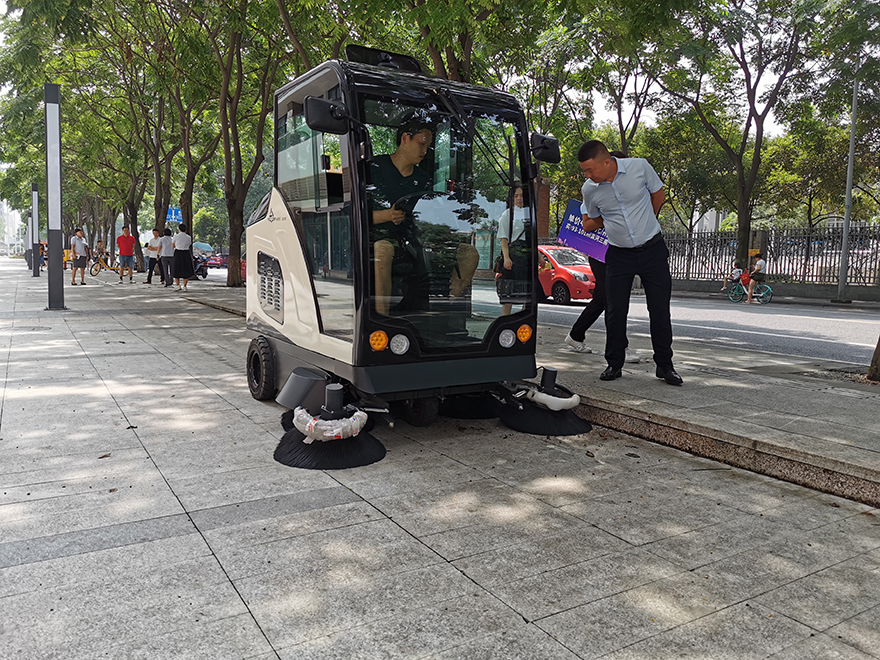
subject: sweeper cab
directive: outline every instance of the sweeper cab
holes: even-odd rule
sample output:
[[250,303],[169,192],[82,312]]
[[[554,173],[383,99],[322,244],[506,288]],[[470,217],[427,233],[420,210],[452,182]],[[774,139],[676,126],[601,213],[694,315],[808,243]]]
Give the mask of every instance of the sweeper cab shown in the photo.
[[[302,467],[332,468],[366,464],[382,457],[385,448],[365,438],[373,422],[389,423],[398,415],[417,427],[427,425],[439,414],[500,417],[506,424],[527,432],[551,433],[541,414],[559,417],[577,405],[577,397],[555,383],[555,371],[544,369],[541,383],[534,383],[538,299],[535,161],[559,162],[559,145],[554,138],[528,133],[522,108],[513,96],[499,91],[425,76],[413,58],[350,45],[346,61],[327,61],[278,90],[275,95],[275,186],[250,217],[247,228],[247,378],[253,398],[276,401],[289,410],[281,419],[291,441],[275,455],[281,462]],[[492,266],[503,253],[501,235],[512,266],[497,279]],[[574,432],[584,433],[590,426],[576,417]]]

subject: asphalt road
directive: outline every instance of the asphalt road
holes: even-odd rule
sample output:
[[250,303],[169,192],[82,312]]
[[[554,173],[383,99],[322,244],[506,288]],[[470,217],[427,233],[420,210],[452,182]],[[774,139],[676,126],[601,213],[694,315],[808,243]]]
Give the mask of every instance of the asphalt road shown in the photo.
[[[675,341],[690,341],[735,346],[781,354],[868,365],[880,335],[880,313],[875,311],[789,304],[748,305],[725,300],[681,298],[672,299],[672,316]],[[571,326],[585,303],[576,303],[568,306],[542,305],[539,314],[540,322]],[[628,327],[631,336],[649,337],[648,314],[643,296],[632,296]],[[601,317],[588,335],[588,345],[602,346],[604,323]]]

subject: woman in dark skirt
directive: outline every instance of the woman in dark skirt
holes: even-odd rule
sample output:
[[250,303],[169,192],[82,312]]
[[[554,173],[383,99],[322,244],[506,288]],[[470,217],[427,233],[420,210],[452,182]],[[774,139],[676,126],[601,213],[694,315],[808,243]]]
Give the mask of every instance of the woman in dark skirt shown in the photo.
[[[174,254],[173,258],[172,271],[175,282],[175,290],[179,291],[181,290],[186,291],[188,280],[194,276],[194,270],[192,256],[190,250],[192,243],[192,239],[187,233],[187,226],[181,223],[178,228],[178,232],[173,239]],[[181,278],[183,282],[182,288],[180,282]]]

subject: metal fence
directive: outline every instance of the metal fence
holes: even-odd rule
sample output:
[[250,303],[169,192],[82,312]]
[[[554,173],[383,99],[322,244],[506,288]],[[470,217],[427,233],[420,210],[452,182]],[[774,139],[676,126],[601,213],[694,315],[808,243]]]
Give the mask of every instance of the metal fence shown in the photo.
[[[801,228],[769,229],[766,246],[767,273],[769,281],[836,285],[838,281],[843,237],[842,228],[826,228],[809,230]],[[735,259],[737,244],[736,232],[695,232],[690,235],[683,233],[664,233],[670,252],[670,267],[674,279],[707,280],[719,280],[729,274]],[[880,225],[850,228],[848,284],[858,286],[880,285]]]

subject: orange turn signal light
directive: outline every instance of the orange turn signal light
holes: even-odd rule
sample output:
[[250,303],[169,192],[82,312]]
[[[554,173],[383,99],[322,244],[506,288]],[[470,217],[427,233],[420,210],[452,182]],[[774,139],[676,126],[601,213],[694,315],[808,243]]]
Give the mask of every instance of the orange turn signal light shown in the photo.
[[517,337],[521,343],[526,343],[532,337],[533,331],[529,325],[523,324],[518,328],[517,333]]
[[381,331],[375,331],[370,335],[369,342],[372,349],[373,350],[378,352],[383,350],[388,346],[389,342],[388,336],[385,332],[380,330]]

